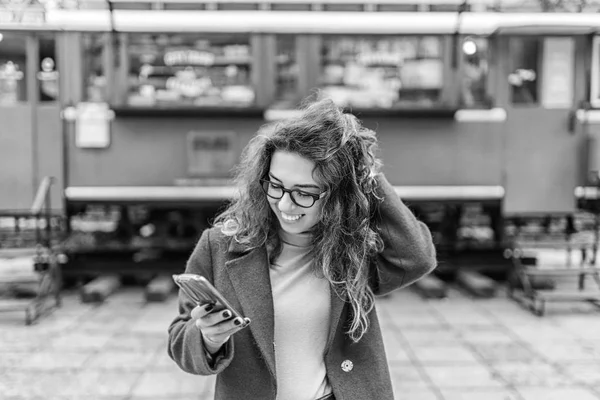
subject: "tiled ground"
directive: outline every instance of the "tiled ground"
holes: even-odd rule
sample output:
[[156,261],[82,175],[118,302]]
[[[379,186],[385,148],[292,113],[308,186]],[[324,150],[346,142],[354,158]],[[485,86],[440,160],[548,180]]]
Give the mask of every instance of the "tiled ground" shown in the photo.
[[[534,316],[500,294],[492,300],[473,300],[459,291],[452,290],[447,300],[424,300],[408,289],[377,300],[394,386],[400,400],[600,400],[600,309],[583,304],[551,305],[543,319]],[[144,303],[141,289],[122,289],[101,306],[81,304],[76,294],[65,293],[64,306],[32,327],[24,327],[22,314],[0,314],[0,399],[41,400],[91,399],[106,400],[205,400],[212,399],[213,380],[182,373],[166,355],[166,329],[176,310],[175,296],[165,303]]]

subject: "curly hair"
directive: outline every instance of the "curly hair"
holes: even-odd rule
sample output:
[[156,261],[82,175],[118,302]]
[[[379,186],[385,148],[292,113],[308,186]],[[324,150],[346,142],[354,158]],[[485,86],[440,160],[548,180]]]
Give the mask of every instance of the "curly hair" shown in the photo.
[[272,262],[281,251],[281,243],[278,236],[279,222],[273,214],[259,181],[268,175],[272,156],[276,150],[295,153],[315,163],[314,177],[327,191],[323,204],[319,221],[312,230],[312,252],[316,271],[330,282],[337,295],[350,303],[352,320],[346,333],[357,343],[369,327],[368,315],[374,307],[374,295],[369,285],[369,266],[375,254],[382,249],[383,244],[373,217],[380,199],[376,194],[377,184],[376,176],[381,167],[381,161],[376,157],[377,141],[374,131],[365,128],[352,114],[346,114],[330,100],[323,99],[306,106],[298,117],[263,126],[243,151],[240,163],[236,167],[234,178],[239,194],[220,215],[216,216],[215,223],[226,235],[233,236],[235,240],[250,247],[266,246]]

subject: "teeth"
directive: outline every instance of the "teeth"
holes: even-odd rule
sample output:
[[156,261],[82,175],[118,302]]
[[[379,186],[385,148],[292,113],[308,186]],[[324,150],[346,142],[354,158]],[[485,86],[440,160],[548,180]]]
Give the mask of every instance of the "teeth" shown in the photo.
[[281,212],[282,217],[287,221],[295,221],[299,219],[300,219],[301,215],[297,215],[293,216],[282,213]]

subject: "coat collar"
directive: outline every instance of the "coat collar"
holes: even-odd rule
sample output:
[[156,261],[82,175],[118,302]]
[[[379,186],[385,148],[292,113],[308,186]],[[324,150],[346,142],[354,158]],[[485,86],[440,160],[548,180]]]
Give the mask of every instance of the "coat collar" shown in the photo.
[[[244,315],[252,320],[249,328],[258,346],[274,380],[276,380],[276,371],[274,339],[274,311],[271,282],[270,283],[268,255],[265,246],[251,248],[232,239],[228,251],[238,257],[226,262],[226,267],[231,281],[242,308]],[[331,311],[329,331],[326,350],[330,348],[339,324],[344,302],[331,287],[330,293]]]

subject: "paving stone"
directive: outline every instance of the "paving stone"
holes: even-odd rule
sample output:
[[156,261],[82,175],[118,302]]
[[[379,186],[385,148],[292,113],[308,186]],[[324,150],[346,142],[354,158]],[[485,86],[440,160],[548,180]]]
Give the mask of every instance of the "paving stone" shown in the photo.
[[103,349],[105,351],[117,351],[140,352],[146,352],[153,353],[159,349],[166,349],[167,343],[167,332],[160,334],[149,334],[129,333],[117,334],[111,337]]
[[517,388],[517,390],[524,400],[562,400],[566,399],[579,400],[599,400],[600,398],[598,395],[587,389],[583,388],[554,388],[550,389],[546,388]]
[[410,388],[414,389],[415,388],[424,389],[428,387],[428,383],[427,382],[417,367],[413,365],[409,366],[402,364],[394,363],[390,362],[390,373],[391,379],[395,388],[405,390]]
[[394,393],[395,398],[401,399],[422,400],[439,400],[439,398],[435,392],[431,389],[427,388],[403,387],[396,387],[392,382],[392,386]]
[[491,327],[493,328],[485,330],[483,329],[465,330],[461,330],[461,337],[465,342],[472,343],[487,343],[492,344],[511,343],[514,339],[507,333],[502,330],[500,330],[496,327]]
[[136,384],[132,392],[133,396],[157,396],[163,398],[170,396],[198,395],[206,390],[207,385],[214,385],[214,377],[205,377],[184,373],[186,372],[158,372],[153,371],[149,372],[145,372],[141,378]]
[[482,366],[476,365],[462,366],[464,365],[446,366],[439,366],[423,365],[425,371],[435,385],[440,388],[448,388],[452,387],[457,388],[480,387],[485,388],[501,388],[503,385],[492,372],[492,371]]
[[410,357],[406,350],[404,343],[401,338],[399,333],[382,328],[382,335],[384,344],[386,351],[387,356],[389,361],[410,362]]
[[521,344],[512,342],[506,343],[483,343],[479,342],[470,344],[476,352],[485,360],[489,362],[521,361],[531,361],[540,358],[537,354]]
[[128,396],[131,392],[132,388],[139,379],[142,373],[140,372],[123,372],[85,371],[77,374],[76,379],[64,392],[65,395],[74,396],[81,398],[96,398],[106,396]]
[[155,356],[153,352],[127,352],[105,351],[93,355],[88,361],[86,365],[87,369],[93,370],[97,369],[101,370],[120,371],[142,371],[148,368]]
[[539,319],[539,324],[524,326],[508,326],[511,331],[523,341],[535,343],[544,342],[552,343],[558,341],[575,340],[575,335],[567,330],[561,327],[543,320],[544,319]]
[[515,391],[508,389],[479,389],[475,388],[454,389],[442,388],[441,391],[444,400],[521,400],[519,396]]
[[59,336],[51,341],[50,347],[53,349],[61,349],[67,351],[81,351],[98,350],[107,344],[114,334],[111,332],[107,333],[89,332],[84,333],[82,332],[77,332],[75,333],[67,333]]
[[594,349],[586,348],[584,344],[570,341],[555,341],[554,343],[546,342],[531,343],[532,349],[543,358],[551,362],[578,361],[593,361],[597,359]]
[[17,368],[35,371],[45,371],[49,372],[67,370],[77,371],[83,367],[88,359],[92,356],[90,352],[64,352],[54,351],[52,352],[44,351],[30,354],[19,362]]
[[433,346],[421,347],[414,347],[412,350],[416,358],[421,364],[458,363],[478,363],[479,361],[478,357],[467,347],[460,345],[431,345]]
[[480,312],[476,311],[470,311],[472,312],[458,313],[443,313],[442,316],[447,323],[452,326],[466,326],[462,329],[487,329],[491,327],[499,328],[497,322],[488,316]]
[[575,381],[583,383],[591,386],[600,389],[600,362],[595,362],[591,363],[582,363],[563,365],[559,368],[564,371],[564,373]]
[[7,371],[2,373],[0,381],[0,393],[7,398],[13,397],[26,399],[39,398],[49,399],[60,396],[64,393],[66,389],[76,378],[76,374],[72,373],[48,373],[36,372],[34,373],[22,371]]
[[541,362],[510,362],[494,364],[493,367],[499,377],[500,377],[512,386],[532,386],[549,387],[570,386],[574,385],[573,380],[561,372],[556,368],[548,364]]
[[401,334],[410,345],[411,347],[420,346],[424,346],[448,344],[451,345],[460,343],[460,337],[458,332],[452,329],[436,329],[436,330],[420,327],[407,327],[401,329]]
[[75,331],[82,332],[88,332],[113,333],[122,332],[129,329],[131,319],[127,317],[112,315],[113,316],[108,315],[104,316],[93,316],[84,320],[75,327]]

